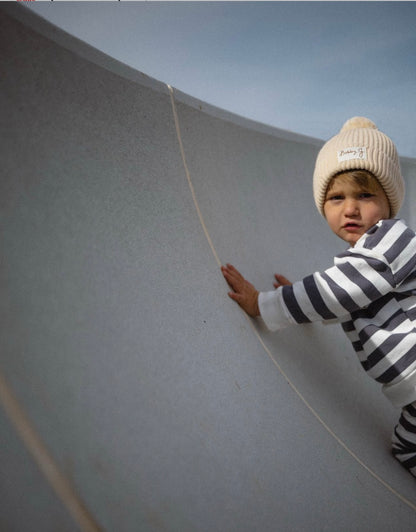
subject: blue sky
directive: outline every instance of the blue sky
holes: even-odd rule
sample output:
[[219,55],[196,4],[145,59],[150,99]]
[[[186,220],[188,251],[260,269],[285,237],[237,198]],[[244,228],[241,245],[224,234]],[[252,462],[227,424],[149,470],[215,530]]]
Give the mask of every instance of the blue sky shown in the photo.
[[323,139],[336,134],[346,119],[356,115],[368,116],[395,141],[401,155],[416,158],[416,2],[130,2],[58,2],[32,2],[25,5],[67,31],[136,69],[202,100],[240,115],[277,127]]

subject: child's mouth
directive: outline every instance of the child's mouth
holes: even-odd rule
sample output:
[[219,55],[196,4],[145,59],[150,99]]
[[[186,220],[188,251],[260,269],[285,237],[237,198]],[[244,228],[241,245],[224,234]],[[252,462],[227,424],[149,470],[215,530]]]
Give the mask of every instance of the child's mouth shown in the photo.
[[361,226],[359,224],[351,222],[352,223],[348,223],[343,226],[345,230],[350,231],[352,231],[360,229]]

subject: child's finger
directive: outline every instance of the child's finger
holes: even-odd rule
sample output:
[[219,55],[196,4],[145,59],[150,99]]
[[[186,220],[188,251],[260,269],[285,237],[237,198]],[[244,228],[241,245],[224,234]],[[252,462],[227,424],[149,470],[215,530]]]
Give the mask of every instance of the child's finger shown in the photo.
[[277,282],[278,283],[274,283],[274,287],[277,288],[280,286],[285,286],[293,284],[284,276],[280,274],[275,274],[274,276]]
[[229,275],[235,275],[239,273],[238,270],[231,265],[230,264],[226,264],[226,265],[221,266],[221,270]]
[[226,281],[230,288],[231,288],[235,291],[233,292],[238,292],[239,290],[239,286],[235,279],[232,278],[227,272],[223,272],[224,277]]
[[230,265],[226,264],[228,265],[226,267],[222,266],[221,269],[224,276],[229,285],[234,289],[238,288],[244,281],[244,279],[242,275],[235,268]]
[[232,265],[231,264],[227,264],[227,267],[229,272],[232,276],[236,278],[243,279],[243,277],[241,273]]
[[233,300],[237,302],[239,301],[239,295],[234,292],[228,292],[228,296]]
[[221,269],[222,272],[224,277],[228,280],[233,278],[233,275],[231,271],[226,266],[222,266]]

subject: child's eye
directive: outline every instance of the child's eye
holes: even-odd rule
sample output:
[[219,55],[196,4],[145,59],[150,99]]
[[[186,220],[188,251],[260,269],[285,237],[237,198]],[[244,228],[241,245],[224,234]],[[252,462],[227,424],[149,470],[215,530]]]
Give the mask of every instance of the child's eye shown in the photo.
[[343,199],[343,197],[340,193],[339,195],[333,195],[328,198],[328,200],[333,201],[338,201]]
[[374,195],[370,193],[362,193],[361,192],[360,197],[366,199],[373,197]]

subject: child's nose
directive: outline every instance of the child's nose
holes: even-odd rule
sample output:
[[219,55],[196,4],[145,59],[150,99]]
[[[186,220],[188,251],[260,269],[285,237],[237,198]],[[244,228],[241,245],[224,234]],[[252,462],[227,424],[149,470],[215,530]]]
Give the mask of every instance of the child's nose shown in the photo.
[[357,200],[350,198],[352,199],[346,199],[344,205],[344,214],[348,216],[350,216],[357,215],[359,211],[359,206],[358,201],[355,201]]

